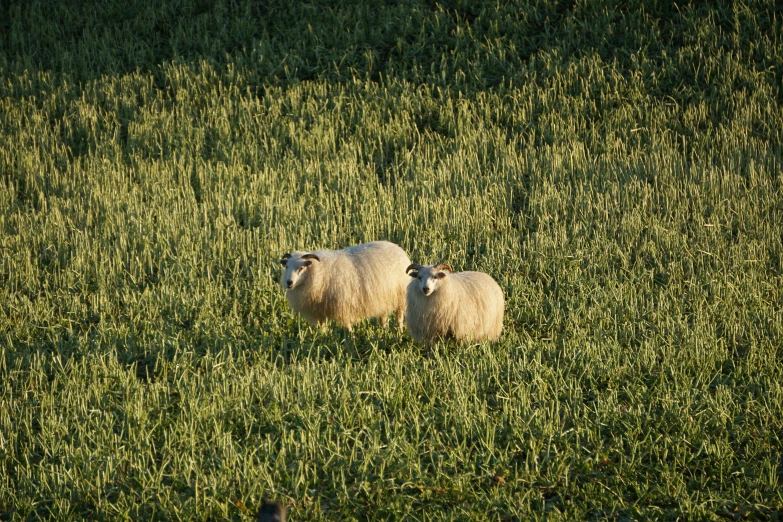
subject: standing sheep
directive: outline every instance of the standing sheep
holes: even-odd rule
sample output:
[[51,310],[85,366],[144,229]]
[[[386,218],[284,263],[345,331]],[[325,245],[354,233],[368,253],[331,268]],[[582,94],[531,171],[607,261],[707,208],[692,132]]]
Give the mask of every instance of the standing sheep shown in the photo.
[[296,252],[285,254],[280,261],[285,268],[281,277],[281,285],[286,291],[286,297],[293,310],[302,314],[312,326],[331,318],[351,331],[353,324],[366,317],[379,317],[385,326],[388,313],[395,312],[400,330],[402,330],[406,302],[405,295],[408,280],[404,271],[410,260],[404,250],[391,242],[379,241],[352,246],[341,250],[321,250],[310,253]]
[[407,305],[406,320],[409,333],[415,341],[429,345],[441,338],[453,338],[459,340],[496,340],[500,335],[503,326],[504,298],[502,290],[492,277],[483,272],[468,272],[452,273],[452,269],[447,263],[427,266],[412,264],[405,270],[413,279],[407,287]]

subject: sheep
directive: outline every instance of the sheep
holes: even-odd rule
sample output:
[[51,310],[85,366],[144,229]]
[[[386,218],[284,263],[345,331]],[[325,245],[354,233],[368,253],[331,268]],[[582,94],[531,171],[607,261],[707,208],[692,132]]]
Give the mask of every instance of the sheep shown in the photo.
[[257,522],[285,522],[287,514],[287,510],[286,506],[280,503],[269,502],[269,501],[265,499],[257,514]]
[[466,272],[452,273],[452,268],[447,264],[439,264],[426,266],[411,264],[405,271],[414,279],[408,284],[406,320],[409,333],[416,342],[430,345],[442,338],[452,338],[459,340],[477,341],[482,339],[495,340],[499,337],[503,326],[504,298],[502,290],[493,278],[486,273],[470,271]]
[[340,250],[321,250],[313,252],[295,252],[284,254],[279,262],[285,267],[280,280],[281,285],[286,291],[286,298],[295,312],[301,313],[310,324],[314,326],[331,318],[352,332],[352,325],[364,318],[379,317],[385,327],[387,315],[393,311],[396,315],[399,328],[402,332],[406,301],[405,293],[408,280],[404,268],[411,262],[404,250],[395,244],[383,240],[353,246]]

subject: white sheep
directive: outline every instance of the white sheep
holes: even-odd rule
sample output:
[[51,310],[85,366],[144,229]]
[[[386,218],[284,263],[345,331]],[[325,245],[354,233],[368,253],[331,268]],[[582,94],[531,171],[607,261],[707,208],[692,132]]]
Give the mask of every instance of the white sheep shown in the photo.
[[321,250],[308,253],[299,251],[285,254],[280,261],[285,268],[281,277],[281,285],[286,291],[286,297],[293,310],[302,314],[312,326],[331,318],[351,331],[352,325],[364,318],[379,317],[385,326],[388,313],[395,312],[399,327],[402,331],[406,300],[405,294],[408,281],[404,268],[411,262],[404,250],[395,244],[383,240],[353,246],[340,250]]
[[448,264],[425,265],[411,264],[405,271],[414,279],[408,284],[406,320],[409,333],[417,343],[431,344],[442,338],[452,338],[459,340],[475,341],[484,339],[495,340],[499,337],[503,326],[504,298],[502,290],[492,277],[485,273],[473,271],[454,273]]

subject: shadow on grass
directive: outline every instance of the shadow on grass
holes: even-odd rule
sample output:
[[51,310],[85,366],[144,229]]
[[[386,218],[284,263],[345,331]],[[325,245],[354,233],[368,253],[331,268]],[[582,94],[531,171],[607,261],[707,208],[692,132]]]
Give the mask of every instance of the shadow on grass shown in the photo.
[[[694,43],[683,29],[700,26],[705,17],[724,30],[724,42],[758,64],[760,71],[770,68],[769,58],[749,44],[760,34],[769,34],[776,22],[772,8],[758,9],[752,18],[739,17],[718,2],[675,10],[670,4],[636,1],[620,6],[606,0],[583,4],[555,0],[526,5],[485,2],[413,0],[377,3],[371,7],[357,0],[335,4],[326,0],[291,4],[280,0],[215,2],[166,0],[153,3],[140,0],[74,1],[34,0],[0,8],[0,64],[9,75],[54,74],[79,89],[89,82],[108,75],[125,75],[140,71],[152,72],[157,89],[167,88],[164,63],[205,62],[215,65],[232,64],[230,76],[247,76],[246,85],[262,91],[268,86],[315,80],[338,82],[356,79],[376,82],[394,80],[445,87],[462,92],[474,92],[529,81],[530,63],[537,55],[567,61],[596,52],[606,63],[617,62],[622,69],[635,70],[642,62],[628,49],[641,50],[653,60]],[[658,78],[659,94],[682,98],[682,86],[698,81],[699,72],[682,69],[677,76]],[[383,182],[392,183],[382,168],[378,173]],[[31,82],[32,92],[49,88]]]

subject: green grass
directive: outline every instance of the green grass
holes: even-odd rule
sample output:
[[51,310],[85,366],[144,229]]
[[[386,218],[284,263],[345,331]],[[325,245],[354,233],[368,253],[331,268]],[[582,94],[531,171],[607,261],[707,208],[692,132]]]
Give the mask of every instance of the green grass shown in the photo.
[[[249,520],[264,494],[285,500],[293,520],[779,520],[783,508],[783,18],[775,1],[694,4],[665,2],[407,2],[384,5],[186,0],[87,2],[36,1],[0,6],[0,519]],[[295,249],[335,248],[373,239],[395,240],[419,263],[449,261],[456,270],[484,270],[496,278],[507,296],[506,327],[498,344],[439,344],[430,351],[376,322],[363,322],[352,337],[336,326],[321,333],[292,313],[278,284],[280,254]]]

